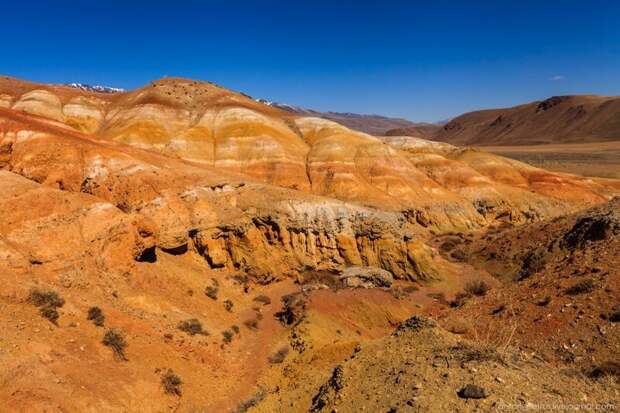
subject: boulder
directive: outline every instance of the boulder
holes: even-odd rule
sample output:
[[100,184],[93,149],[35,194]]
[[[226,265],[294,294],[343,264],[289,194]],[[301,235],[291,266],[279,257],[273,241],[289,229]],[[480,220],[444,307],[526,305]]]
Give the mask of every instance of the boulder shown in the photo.
[[393,282],[393,276],[390,272],[377,267],[363,266],[352,266],[344,269],[339,277],[344,286],[351,288],[365,288],[390,287]]

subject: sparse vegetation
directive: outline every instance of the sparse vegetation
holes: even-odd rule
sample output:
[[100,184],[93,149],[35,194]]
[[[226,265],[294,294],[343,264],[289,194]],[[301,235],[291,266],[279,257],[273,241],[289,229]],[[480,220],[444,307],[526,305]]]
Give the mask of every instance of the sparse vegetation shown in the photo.
[[266,392],[261,388],[255,395],[248,399],[239,403],[235,409],[232,413],[246,413],[250,408],[255,407],[265,398]]
[[170,369],[168,369],[161,375],[161,384],[166,394],[172,395],[180,397],[182,394],[181,388],[182,382],[181,378]]
[[471,343],[467,344],[462,342],[451,348],[451,353],[455,359],[459,361],[461,364],[465,364],[469,362],[474,362],[491,361],[503,364],[505,364],[505,360],[495,346],[488,343]]
[[484,296],[490,288],[488,284],[483,280],[478,280],[476,281],[472,281],[467,283],[464,288],[465,292],[471,295],[480,296]]
[[284,347],[279,348],[277,352],[273,355],[268,358],[268,361],[272,364],[278,364],[282,363],[285,359],[289,352],[289,348],[288,345],[282,346]]
[[231,343],[233,338],[234,334],[232,331],[228,330],[224,330],[222,333],[224,343],[227,344]]
[[232,301],[228,299],[223,302],[224,307],[228,312],[232,312],[232,311],[234,305]]
[[87,319],[93,321],[93,324],[97,326],[102,326],[104,325],[105,317],[102,311],[99,307],[95,306],[90,308],[89,307],[88,312]]
[[27,300],[29,303],[39,308],[39,312],[41,316],[47,319],[54,324],[57,324],[59,318],[59,314],[57,308],[64,306],[65,301],[57,292],[50,290],[35,287],[30,290]]
[[390,289],[390,293],[397,299],[403,299],[407,297],[407,296],[415,291],[417,291],[419,288],[415,286],[404,286],[406,287],[398,286],[392,286]]
[[436,292],[434,293],[427,293],[427,296],[434,299],[438,302],[442,304],[449,304],[449,303],[444,292]]
[[405,286],[403,289],[405,293],[410,294],[414,292],[419,290],[419,287],[418,287],[414,285],[408,285],[410,286]]
[[245,275],[236,274],[231,277],[234,282],[242,286],[245,293],[249,292],[249,276]]
[[302,277],[301,282],[303,286],[308,286],[305,288],[314,288],[316,287],[323,288],[327,287],[335,291],[344,287],[342,280],[331,271],[315,270],[310,271],[305,271]]
[[456,294],[454,299],[449,303],[450,307],[457,308],[462,307],[471,296],[470,294],[462,292],[460,292]]
[[[484,296],[490,288],[488,284],[483,280],[477,280],[475,281],[471,281],[465,284],[464,291],[456,294],[453,300],[449,302],[450,307],[456,308],[461,307],[473,296]],[[503,311],[502,307],[497,313]]]
[[64,305],[65,301],[58,293],[52,290],[43,289],[37,288],[32,288],[29,293],[28,302],[38,307],[61,307]]
[[539,250],[536,250],[529,253],[524,259],[521,268],[521,270],[517,277],[517,280],[520,281],[530,277],[532,275],[544,269],[546,262],[545,256],[543,252]]
[[183,321],[178,325],[178,329],[192,336],[197,334],[202,335],[208,335],[208,333],[204,330],[200,321],[195,318],[191,318],[193,319],[188,319]]
[[212,278],[211,281],[211,285],[210,285],[205,288],[205,295],[213,300],[217,300],[219,291],[219,284],[216,279]]
[[450,256],[454,259],[458,261],[465,261],[467,257],[466,256],[464,252],[460,249],[455,249],[455,250],[451,252]]
[[466,321],[462,319],[458,319],[451,322],[446,325],[446,329],[454,334],[459,334],[459,335],[468,333],[470,330],[470,326]]
[[259,295],[255,297],[254,297],[253,301],[260,303],[264,305],[268,305],[271,304],[271,300],[268,296],[264,295]]
[[256,319],[249,319],[245,321],[244,322],[243,324],[249,329],[254,331],[258,330],[258,320]]
[[570,287],[565,291],[569,295],[578,295],[580,294],[592,292],[594,290],[595,286],[594,282],[590,279],[589,279],[582,281]]
[[49,307],[45,306],[47,307],[41,307],[39,310],[40,315],[44,318],[48,319],[52,323],[57,325],[57,322],[59,318],[59,314],[55,307]]
[[616,362],[606,362],[596,367],[591,371],[590,376],[594,378],[601,378],[607,376],[611,376],[620,379],[620,363]]
[[103,338],[102,343],[106,346],[111,348],[116,358],[120,360],[127,360],[125,355],[125,351],[127,344],[123,335],[121,332],[113,329],[106,331],[106,332]]
[[300,294],[289,294],[282,297],[283,309],[274,315],[285,325],[290,326],[298,324],[305,316],[306,304]]
[[502,304],[500,305],[494,309],[493,309],[491,313],[492,315],[496,315],[502,313],[506,309],[506,305],[504,304]]
[[540,306],[546,306],[551,303],[552,299],[551,296],[548,295],[536,303]]

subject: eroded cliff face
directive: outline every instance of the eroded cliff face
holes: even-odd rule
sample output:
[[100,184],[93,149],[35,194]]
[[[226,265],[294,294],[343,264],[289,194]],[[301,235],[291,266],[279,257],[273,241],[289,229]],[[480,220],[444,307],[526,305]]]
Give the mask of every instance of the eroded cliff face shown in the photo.
[[[67,237],[69,242],[41,239],[49,243],[47,248],[39,248],[37,244],[9,237],[22,253],[24,262],[32,255],[40,262],[62,261],[67,265],[90,253],[101,271],[109,271],[114,262],[120,267],[131,269],[131,260],[155,260],[158,253],[176,254],[191,250],[203,255],[211,268],[248,273],[263,283],[311,270],[337,270],[349,265],[372,265],[387,269],[399,278],[430,279],[438,276],[431,263],[433,253],[422,242],[424,226],[409,221],[399,211],[383,211],[249,181],[242,176],[227,175],[208,167],[190,165],[185,162],[138,150],[118,151],[116,145],[50,135],[43,132],[21,130],[4,134],[1,141],[4,149],[3,167],[13,172],[4,172],[6,184],[22,186],[22,191],[44,192],[46,196],[33,195],[28,201],[33,209],[45,211],[58,199],[78,199],[87,204],[94,204],[93,211],[110,215],[100,216],[101,225],[106,224],[104,233],[97,235],[98,239],[113,239],[121,252],[118,257],[109,257],[90,245],[90,239],[83,239],[81,234],[50,227],[51,233]],[[27,220],[11,219],[15,233],[31,223]],[[48,250],[55,244],[66,252],[61,257]],[[54,211],[46,221],[73,211]],[[125,227],[123,237],[114,232],[121,221]],[[65,247],[83,241],[89,249]],[[17,202],[8,197],[5,209],[11,209],[9,202]]]

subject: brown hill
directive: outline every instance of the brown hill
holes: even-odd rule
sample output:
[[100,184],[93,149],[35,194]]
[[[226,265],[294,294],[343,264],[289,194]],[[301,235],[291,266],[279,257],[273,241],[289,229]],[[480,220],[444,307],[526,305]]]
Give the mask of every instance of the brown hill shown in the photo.
[[620,140],[620,97],[612,97],[577,95],[575,96],[555,96],[545,100],[517,106],[511,108],[484,110],[467,113],[454,118],[434,134],[433,139],[460,145],[482,146],[493,145],[527,145],[551,143],[578,143]]

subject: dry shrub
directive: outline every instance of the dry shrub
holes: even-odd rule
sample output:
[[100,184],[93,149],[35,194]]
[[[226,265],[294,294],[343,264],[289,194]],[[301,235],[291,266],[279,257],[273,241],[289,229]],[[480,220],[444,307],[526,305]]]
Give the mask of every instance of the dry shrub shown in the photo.
[[288,345],[284,345],[286,346],[281,347],[276,353],[268,358],[268,361],[272,364],[278,364],[282,363],[285,359],[289,352],[289,348]]
[[447,300],[444,292],[441,292],[437,293],[428,293],[427,296],[436,300],[440,303],[445,305],[449,303],[448,300]]
[[305,271],[302,276],[302,285],[324,285],[328,287],[333,290],[337,290],[343,287],[343,283],[339,277],[333,273],[329,271],[321,271],[314,270],[310,271]]
[[457,360],[463,365],[470,362],[479,362],[490,361],[505,364],[504,356],[498,351],[498,348],[487,343],[467,343],[461,342],[449,349],[454,358]]
[[125,354],[125,349],[127,345],[124,337],[122,333],[116,330],[111,329],[106,332],[103,338],[102,343],[106,346],[111,348],[116,358],[120,360],[127,360]]
[[200,321],[195,318],[185,320],[178,324],[178,329],[190,335],[208,335],[208,333],[204,330]]
[[228,299],[223,302],[224,307],[228,312],[232,312],[232,311],[234,305],[232,301]]
[[447,330],[455,334],[466,334],[471,330],[471,326],[470,325],[466,320],[462,319],[455,319],[457,320],[452,320],[447,323],[445,327],[446,329]]
[[99,307],[95,306],[90,308],[89,307],[88,312],[87,319],[93,321],[93,324],[97,326],[102,326],[104,325],[105,317],[102,311]]
[[243,323],[247,328],[251,330],[256,331],[258,330],[258,320],[256,319],[249,319],[243,322]]
[[613,362],[606,362],[596,367],[591,371],[590,376],[594,378],[602,378],[608,376],[615,377],[620,379],[620,363],[612,361]]
[[419,290],[419,288],[418,286],[410,285],[409,286],[405,286],[403,290],[408,294],[412,294],[414,292]]
[[204,293],[205,291],[205,295],[213,300],[217,300],[219,291],[219,284],[217,280],[213,278],[211,280],[211,285],[206,287]]
[[460,292],[456,294],[454,299],[449,303],[450,307],[457,308],[462,307],[467,301],[471,296],[470,294],[462,292]]
[[511,344],[518,326],[519,320],[513,307],[512,303],[509,303],[502,318],[490,323],[484,322],[477,318],[470,319],[471,330],[468,334],[482,349],[490,349],[503,354],[507,351]]
[[261,388],[255,395],[250,398],[239,403],[236,408],[231,413],[246,413],[249,409],[257,406],[266,396],[266,392]]
[[40,307],[39,312],[42,317],[47,319],[54,324],[58,325],[57,324],[59,318],[59,314],[56,308],[50,307]]
[[283,309],[275,314],[276,318],[278,318],[283,325],[290,326],[296,325],[302,321],[305,316],[306,310],[306,302],[300,294],[290,294],[282,297]]
[[463,250],[459,249],[455,249],[457,250],[452,251],[450,255],[450,257],[451,257],[456,260],[461,262],[466,260],[467,257]]
[[500,304],[500,305],[491,311],[491,315],[497,315],[503,312],[506,308],[505,304]]
[[488,284],[483,280],[478,280],[474,281],[471,281],[466,284],[463,290],[470,295],[481,296],[485,295],[490,288]]
[[523,260],[520,273],[517,276],[517,280],[519,281],[523,280],[540,271],[544,268],[546,263],[546,259],[543,251],[537,250],[529,253]]
[[232,331],[228,330],[224,330],[222,333],[224,343],[227,344],[231,343],[233,338],[234,334]]
[[403,299],[405,298],[412,293],[420,289],[418,287],[409,285],[410,286],[394,286],[390,289],[390,293],[397,299]]
[[182,393],[181,388],[182,381],[180,377],[174,373],[174,371],[168,368],[162,375],[161,380],[161,384],[166,394],[172,395],[180,397]]
[[271,304],[271,300],[268,296],[264,295],[259,295],[255,297],[254,297],[253,301],[260,303],[264,305],[268,305]]
[[542,306],[546,306],[551,303],[552,299],[552,297],[548,295],[544,297],[544,298],[537,302],[537,305]]
[[592,292],[595,288],[595,284],[594,283],[591,279],[587,279],[587,280],[582,281],[570,287],[565,291],[569,295],[575,295]]
[[65,301],[58,293],[52,290],[44,289],[35,287],[30,290],[27,298],[27,302],[39,308],[39,314],[56,325],[59,318],[59,314],[57,308],[64,306]]
[[40,307],[51,307],[55,308],[64,306],[65,301],[58,293],[52,290],[43,289],[39,288],[32,288],[29,293],[27,301],[35,306]]

